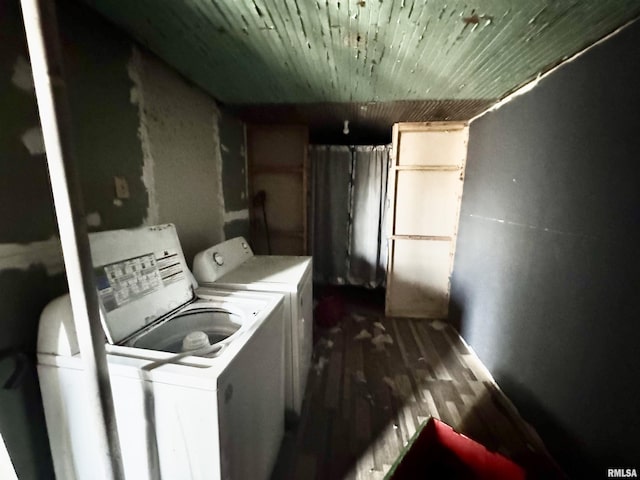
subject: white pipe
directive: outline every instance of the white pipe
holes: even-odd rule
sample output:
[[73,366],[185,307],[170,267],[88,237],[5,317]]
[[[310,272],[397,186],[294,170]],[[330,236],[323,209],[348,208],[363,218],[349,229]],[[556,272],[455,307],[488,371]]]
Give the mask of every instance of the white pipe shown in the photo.
[[105,342],[100,320],[97,296],[92,277],[92,265],[77,173],[72,155],[68,101],[62,71],[62,63],[55,6],[53,0],[21,0],[22,11],[32,68],[49,172],[76,330],[86,379],[85,391],[76,393],[87,397],[90,417],[85,420],[91,423],[94,437],[86,441],[97,441],[100,455],[95,466],[97,479],[119,480],[124,478],[113,400],[105,351]]

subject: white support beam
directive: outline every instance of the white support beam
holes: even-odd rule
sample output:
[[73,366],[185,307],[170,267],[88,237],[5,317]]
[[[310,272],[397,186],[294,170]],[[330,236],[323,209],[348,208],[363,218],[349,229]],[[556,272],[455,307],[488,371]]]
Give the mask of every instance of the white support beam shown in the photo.
[[95,466],[96,479],[119,480],[124,478],[113,400],[105,351],[104,336],[100,321],[98,301],[93,279],[91,258],[78,177],[73,158],[70,128],[71,123],[65,82],[63,76],[62,62],[55,6],[53,0],[21,0],[22,11],[32,68],[49,172],[76,330],[86,377],[86,391],[77,393],[86,395],[91,416],[85,420],[92,423],[95,436],[90,440],[97,441],[101,455]]

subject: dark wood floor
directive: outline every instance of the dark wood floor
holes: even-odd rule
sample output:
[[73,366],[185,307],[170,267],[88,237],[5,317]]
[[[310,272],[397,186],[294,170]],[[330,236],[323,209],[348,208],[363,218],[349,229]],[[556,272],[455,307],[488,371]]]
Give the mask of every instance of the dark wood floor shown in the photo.
[[457,431],[510,458],[538,477],[547,476],[552,463],[539,437],[523,420],[495,383],[476,356],[453,329],[444,322],[385,318],[380,312],[357,308],[346,313],[334,328],[322,330],[314,351],[314,362],[309,378],[301,417],[296,427],[286,434],[272,479],[382,479],[417,429],[430,415],[442,420]]

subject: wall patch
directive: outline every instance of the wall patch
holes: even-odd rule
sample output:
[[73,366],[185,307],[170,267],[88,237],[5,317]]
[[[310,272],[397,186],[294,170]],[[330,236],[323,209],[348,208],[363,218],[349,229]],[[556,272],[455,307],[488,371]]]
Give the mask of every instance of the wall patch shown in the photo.
[[138,136],[140,140],[143,157],[142,180],[147,190],[148,196],[148,203],[147,214],[143,222],[144,225],[154,225],[159,223],[159,207],[156,195],[154,168],[154,160],[152,155],[147,122],[144,95],[140,75],[142,68],[142,60],[140,50],[133,46],[132,51],[132,55],[127,67],[128,74],[133,84],[130,93],[130,102],[138,107],[139,121]]
[[23,55],[19,55],[16,60],[11,81],[18,88],[27,92],[34,92],[35,89],[31,67],[30,63]]
[[30,127],[27,131],[25,131],[21,137],[21,141],[27,149],[31,155],[41,155],[45,153],[45,148],[43,135],[41,126]]
[[225,223],[228,223],[233,221],[242,220],[249,220],[249,211],[247,208],[246,210],[232,211],[225,212],[224,219]]
[[100,226],[102,222],[99,212],[92,212],[86,215],[86,220],[87,226],[96,228]]
[[0,244],[0,270],[11,269],[27,270],[34,265],[43,265],[49,275],[54,275],[64,271],[64,267],[61,246],[59,238],[52,236],[49,240],[24,244]]

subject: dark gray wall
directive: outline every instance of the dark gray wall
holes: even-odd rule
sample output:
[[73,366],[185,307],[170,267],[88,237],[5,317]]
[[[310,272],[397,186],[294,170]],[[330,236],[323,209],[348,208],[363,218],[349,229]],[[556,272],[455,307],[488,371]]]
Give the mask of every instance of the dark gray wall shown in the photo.
[[[0,51],[0,220],[4,226],[0,230],[0,243],[16,243],[48,239],[56,232],[54,211],[50,206],[51,193],[44,154],[31,155],[21,140],[21,136],[30,128],[39,126],[39,118],[33,90],[19,88],[11,81],[14,74],[14,68],[20,57],[28,62],[28,56],[23,26],[20,20],[20,9],[18,1],[0,0],[0,40],[2,44]],[[19,200],[14,185],[21,185]]]
[[521,412],[537,429],[564,469],[573,476],[606,476],[606,467],[640,467],[640,357],[638,346],[640,335],[640,254],[640,137],[638,118],[640,114],[640,22],[553,73],[530,92],[472,123],[457,250],[452,281],[452,310],[465,337]]
[[[0,411],[0,431],[20,479],[46,479],[54,477],[35,367],[35,351],[38,317],[48,301],[64,292],[67,288],[64,273],[48,272],[43,265],[33,265],[29,268],[12,268],[12,259],[0,258]],[[0,246],[43,242],[57,234],[55,219],[47,171],[45,155],[40,153],[31,154],[20,138],[26,131],[40,125],[34,91],[28,88],[19,88],[12,80],[20,57],[29,62],[18,0],[0,0],[0,149]],[[20,365],[25,373],[12,385],[5,385]],[[16,358],[17,353],[25,355]]]
[[[75,146],[86,212],[100,211],[103,229],[134,227],[141,224],[147,208],[147,192],[140,179],[142,172],[142,153],[137,135],[138,109],[129,102],[130,81],[127,76],[126,66],[131,54],[131,43],[86,8],[71,2],[62,2],[59,9],[66,77],[73,120]],[[49,271],[35,261],[29,268],[11,268],[12,259],[0,258],[0,331],[0,387],[9,379],[17,366],[15,354],[20,354],[25,374],[10,388],[0,388],[0,430],[20,479],[53,478],[53,473],[35,365],[35,353],[39,315],[46,304],[67,289],[64,272]],[[45,156],[39,153],[31,154],[21,140],[23,132],[40,125],[34,91],[19,88],[12,82],[18,57],[29,59],[18,0],[0,0],[0,20],[2,43],[0,58],[0,179],[1,184],[0,221],[4,227],[0,229],[0,244],[22,245],[29,251],[31,242],[42,242],[57,235]],[[129,182],[131,197],[121,208],[113,206],[113,175],[125,176]]]
[[[35,355],[39,315],[46,304],[68,288],[62,268],[47,269],[41,260],[42,242],[55,238],[57,231],[44,153],[30,153],[21,138],[24,132],[39,125],[34,89],[21,88],[12,81],[20,55],[29,62],[19,0],[0,0],[0,225],[0,410],[0,430],[20,480],[54,478],[35,365]],[[138,107],[131,102],[132,82],[128,74],[133,41],[82,4],[67,0],[57,2],[59,15],[63,56],[72,117],[74,143],[86,213],[99,212],[101,220],[99,230],[141,226],[147,214],[148,193],[141,179],[143,171],[143,154],[138,133],[140,124]],[[224,198],[236,208],[246,205],[245,171],[232,164],[244,149],[243,124],[226,115],[220,119],[220,129],[230,138],[227,142],[233,155],[225,159]],[[118,205],[114,204],[113,178],[117,175],[126,177],[131,197]],[[18,352],[25,366],[23,377],[10,388],[2,388],[15,370]],[[227,196],[227,190],[240,196],[240,185],[245,193],[244,200]],[[22,264],[14,259],[23,255],[33,262]],[[61,257],[55,247],[46,251]],[[161,116],[155,120],[162,122],[167,120]]]
[[[143,156],[138,133],[138,108],[130,102],[131,81],[127,71],[127,64],[131,56],[132,41],[84,5],[71,0],[57,1],[61,42],[63,46],[63,58],[72,118],[75,156],[80,175],[85,213],[97,212],[102,220],[100,226],[89,230],[105,230],[140,226],[147,213],[148,195],[142,180],[143,168]],[[114,205],[114,176],[126,178],[131,196],[120,206]]]

